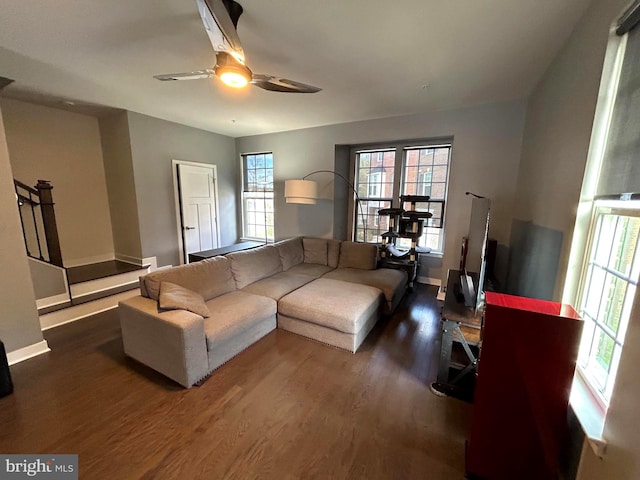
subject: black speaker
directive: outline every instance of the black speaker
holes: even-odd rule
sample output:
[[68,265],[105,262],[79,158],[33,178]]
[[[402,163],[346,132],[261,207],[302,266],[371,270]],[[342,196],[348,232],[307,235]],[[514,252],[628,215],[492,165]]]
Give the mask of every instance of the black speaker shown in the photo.
[[13,387],[5,348],[4,343],[0,340],[0,398],[8,395],[13,392]]

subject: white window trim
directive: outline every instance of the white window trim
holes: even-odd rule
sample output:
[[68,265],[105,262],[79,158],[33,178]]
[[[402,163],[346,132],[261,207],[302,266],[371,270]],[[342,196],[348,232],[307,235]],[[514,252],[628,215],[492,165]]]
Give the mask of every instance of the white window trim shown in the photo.
[[[273,152],[266,151],[264,152],[254,152],[242,153],[239,158],[240,164],[240,216],[242,232],[240,240],[264,241],[268,243],[275,241],[275,217],[274,220],[274,238],[268,239],[264,237],[253,237],[247,235],[246,200],[250,198],[265,199],[273,199],[274,203],[274,218],[275,216],[275,190],[259,192],[245,192],[244,188],[245,174],[244,159],[248,156],[252,156],[264,154],[269,154],[273,156]],[[272,173],[275,173],[275,167],[272,167]],[[274,180],[274,189],[275,187],[275,178]],[[274,163],[275,165],[275,159],[273,159]]]
[[[628,216],[640,216],[640,201],[595,201],[593,204],[591,221],[589,227],[588,244],[585,251],[586,252],[581,270],[579,286],[579,293],[576,299],[576,305],[580,308],[583,301],[583,291],[585,286],[587,273],[591,259],[591,250],[594,239],[597,220],[599,215],[610,213],[615,215]],[[577,371],[581,374],[582,380],[604,417],[608,408],[610,401],[605,396],[592,382],[589,373],[585,371],[582,365],[578,362],[577,367]],[[624,348],[624,340],[617,339],[621,344],[621,348]],[[618,364],[615,366],[617,374]]]
[[[597,103],[587,159],[570,251],[569,260],[562,293],[562,302],[576,306],[580,289],[584,260],[588,246],[588,238],[593,212],[594,200],[608,133],[611,121],[624,55],[627,37],[618,37],[615,32],[615,25],[611,25],[600,84],[599,99]],[[570,400],[570,404],[580,423],[592,450],[599,458],[604,456],[607,444],[603,434],[606,412],[583,376],[578,371],[574,377]]]

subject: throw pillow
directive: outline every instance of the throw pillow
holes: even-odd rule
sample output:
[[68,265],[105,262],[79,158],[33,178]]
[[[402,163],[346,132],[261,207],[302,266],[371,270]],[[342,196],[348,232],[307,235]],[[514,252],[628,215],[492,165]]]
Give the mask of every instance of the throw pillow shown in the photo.
[[160,286],[159,301],[159,308],[163,310],[186,310],[206,318],[210,317],[210,312],[201,295],[174,283],[166,282],[161,282]]

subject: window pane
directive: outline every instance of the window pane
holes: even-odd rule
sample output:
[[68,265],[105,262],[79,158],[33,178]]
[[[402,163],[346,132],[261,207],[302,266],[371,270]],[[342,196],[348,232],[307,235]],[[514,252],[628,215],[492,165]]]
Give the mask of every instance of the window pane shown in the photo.
[[436,182],[445,183],[447,179],[447,167],[445,166],[434,166],[432,176],[433,180],[431,181]]
[[606,276],[606,272],[600,268],[593,265],[589,267],[590,273],[588,286],[586,290],[584,311],[593,319],[598,318],[598,313],[604,288],[604,284]]
[[627,282],[615,277],[611,274],[607,274],[606,283],[606,290],[604,294],[606,302],[602,314],[602,322],[610,328],[614,334],[617,334],[619,324],[622,313],[624,299],[625,297]]
[[601,215],[599,218],[599,225],[597,226],[598,236],[595,252],[595,262],[601,265],[608,265],[615,232],[616,217],[612,215]]
[[638,232],[640,224],[640,218],[632,217],[619,217],[615,234],[614,243],[615,248],[612,252],[609,264],[609,267],[621,273],[625,276],[629,276],[631,271],[631,267],[634,257],[637,242]]
[[607,335],[604,331],[598,330],[594,338],[594,342],[592,348],[592,355],[591,360],[589,363],[589,369],[593,374],[601,390],[604,389],[611,364],[615,344],[612,338]]
[[579,353],[578,363],[581,367],[585,368],[586,367],[591,354],[591,346],[593,342],[593,338],[595,331],[595,322],[587,318],[584,319],[583,330]]

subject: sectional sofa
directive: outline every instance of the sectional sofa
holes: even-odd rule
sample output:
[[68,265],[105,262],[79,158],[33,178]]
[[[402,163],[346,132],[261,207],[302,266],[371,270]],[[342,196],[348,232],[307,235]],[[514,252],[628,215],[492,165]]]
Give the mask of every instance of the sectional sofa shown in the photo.
[[254,249],[230,254],[186,265],[156,271],[140,278],[141,295],[119,303],[119,312],[125,353],[188,388],[206,378],[211,372],[277,327],[354,353],[382,314],[394,312],[408,287],[406,273],[400,270],[377,268],[378,250],[375,245],[315,238],[297,237]]

